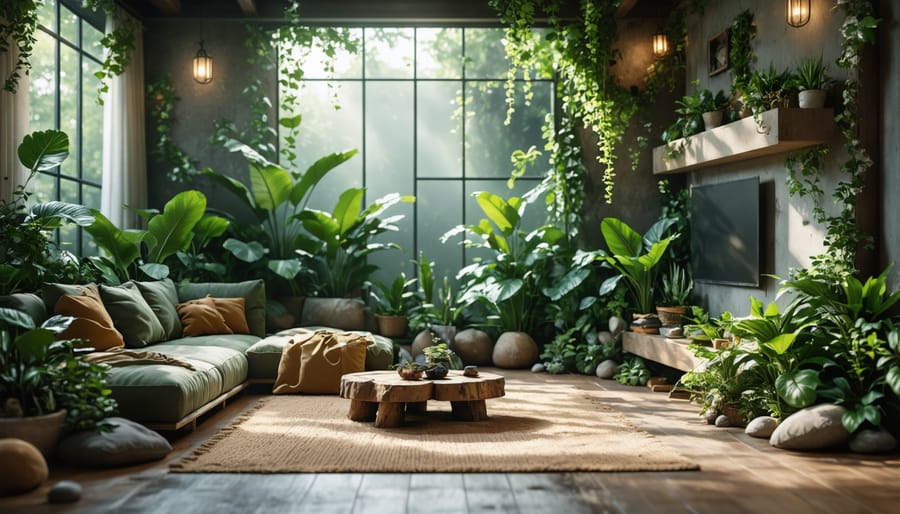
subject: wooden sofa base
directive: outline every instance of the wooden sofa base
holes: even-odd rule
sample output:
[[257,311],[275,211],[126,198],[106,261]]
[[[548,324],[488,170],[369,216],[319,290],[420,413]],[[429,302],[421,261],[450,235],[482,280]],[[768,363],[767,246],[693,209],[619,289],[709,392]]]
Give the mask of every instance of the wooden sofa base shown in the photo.
[[213,400],[174,423],[142,423],[147,427],[154,430],[171,431],[177,431],[189,425],[192,431],[196,429],[198,418],[220,405],[224,407],[227,401],[241,392],[248,387],[250,382],[246,381],[225,392]]

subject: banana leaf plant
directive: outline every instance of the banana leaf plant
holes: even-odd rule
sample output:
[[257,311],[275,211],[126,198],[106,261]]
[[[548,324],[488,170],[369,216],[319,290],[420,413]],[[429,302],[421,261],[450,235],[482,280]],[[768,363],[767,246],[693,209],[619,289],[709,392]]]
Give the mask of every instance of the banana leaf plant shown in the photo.
[[220,216],[206,214],[207,201],[204,194],[195,190],[188,190],[177,194],[167,202],[161,212],[150,210],[140,212],[147,220],[147,229],[119,229],[97,210],[92,210],[95,221],[86,229],[102,252],[101,256],[91,258],[96,266],[103,271],[107,281],[115,283],[138,277],[138,271],[152,279],[159,280],[169,276],[170,270],[167,261],[187,251],[194,242],[206,244],[213,238],[222,234],[229,222]]
[[69,138],[65,132],[53,130],[35,132],[25,136],[17,150],[20,163],[30,171],[24,184],[17,187],[9,201],[0,201],[0,265],[0,294],[11,294],[16,292],[37,290],[46,277],[57,273],[48,271],[64,262],[78,266],[78,259],[68,252],[60,250],[51,239],[52,232],[68,222],[83,227],[91,224],[94,219],[89,209],[81,205],[57,201],[29,204],[28,185],[39,171],[49,171],[63,163],[69,154]]
[[547,298],[542,291],[547,285],[546,280],[553,266],[559,242],[565,238],[565,234],[556,227],[546,225],[527,232],[522,229],[522,217],[528,202],[518,197],[506,199],[489,192],[477,192],[474,196],[485,217],[476,225],[459,225],[441,236],[443,242],[461,233],[470,235],[462,243],[468,248],[483,248],[492,253],[491,258],[475,262],[462,269],[457,276],[461,284],[462,293],[460,301],[464,304],[479,302],[487,306],[490,313],[498,319],[500,327],[505,331],[519,331],[532,334],[540,322]]
[[309,246],[302,222],[296,215],[304,210],[317,185],[330,172],[355,155],[357,150],[329,154],[319,159],[303,172],[289,170],[268,160],[253,148],[232,138],[224,144],[230,151],[240,153],[247,161],[249,172],[249,187],[240,181],[208,169],[204,170],[204,174],[229,191],[254,214],[257,222],[252,226],[236,222],[231,225],[236,236],[226,240],[224,246],[235,258],[243,262],[257,265],[286,281],[292,292],[300,292],[303,288],[296,282],[303,269],[296,250]]
[[343,297],[359,293],[370,277],[379,268],[367,262],[367,257],[374,252],[400,248],[394,243],[373,242],[373,237],[386,232],[399,230],[395,223],[404,218],[403,214],[381,218],[382,213],[399,202],[413,203],[416,197],[393,193],[376,200],[363,209],[364,188],[350,188],[342,193],[331,212],[307,208],[294,216],[309,236],[298,240],[301,246],[296,253],[302,265],[313,272],[312,283],[313,290],[318,296]]
[[623,278],[633,307],[637,313],[654,313],[654,286],[656,282],[657,266],[663,257],[670,243],[675,236],[663,237],[668,229],[676,222],[672,218],[663,218],[654,223],[642,237],[624,222],[616,218],[609,217],[601,220],[601,231],[610,254],[602,253],[597,257],[601,262],[615,270],[618,274],[607,279],[601,284],[599,294],[603,296],[612,292]]

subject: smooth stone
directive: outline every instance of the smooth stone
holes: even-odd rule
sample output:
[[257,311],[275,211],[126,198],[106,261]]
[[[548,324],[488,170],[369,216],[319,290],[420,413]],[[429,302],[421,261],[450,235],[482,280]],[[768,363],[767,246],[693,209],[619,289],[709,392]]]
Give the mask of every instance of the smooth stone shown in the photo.
[[79,500],[82,496],[82,486],[76,482],[67,480],[63,480],[53,485],[49,490],[47,494],[48,503],[54,504],[74,502]]
[[720,414],[720,412],[716,409],[710,409],[705,412],[704,415],[705,420],[708,425],[715,425],[716,421]]
[[746,426],[745,431],[746,434],[752,437],[761,438],[769,438],[777,427],[779,422],[774,418],[770,416],[760,416],[755,418]]
[[870,454],[891,452],[896,449],[898,445],[897,441],[890,432],[882,428],[877,429],[863,429],[854,434],[849,443],[850,450],[856,453],[865,453]]
[[623,332],[625,331],[628,326],[624,319],[614,316],[609,318],[608,325],[609,331],[613,336],[614,338],[619,336]]
[[535,373],[539,373],[547,371],[546,370],[545,365],[542,363],[535,363],[531,368],[531,372]]
[[716,427],[731,427],[732,425],[730,418],[723,414],[718,416],[717,416],[714,423]]
[[411,344],[411,353],[414,358],[423,354],[423,349],[433,345],[433,334],[430,329],[425,329],[418,333]]
[[488,366],[492,365],[492,355],[494,343],[486,332],[475,329],[466,329],[457,333],[452,343],[451,348],[462,360],[465,365]]
[[479,371],[477,366],[471,365],[467,365],[469,366],[465,366],[463,371],[463,375],[467,377],[476,377],[479,375]]
[[48,478],[49,470],[44,456],[36,446],[24,440],[13,438],[1,438],[0,443],[0,495],[24,493],[38,487]]
[[492,358],[494,365],[501,368],[518,369],[530,368],[538,359],[539,351],[537,344],[529,335],[523,332],[504,332],[498,339],[494,347]]
[[598,378],[605,379],[612,379],[618,372],[618,366],[616,362],[612,360],[608,359],[601,362],[597,367],[595,373]]
[[778,448],[794,450],[816,450],[828,448],[846,443],[850,438],[849,432],[844,428],[841,418],[846,410],[843,406],[829,404],[822,404],[800,410],[783,420],[770,437],[770,444]]
[[611,332],[607,331],[600,331],[597,337],[599,344],[612,344],[615,340]]

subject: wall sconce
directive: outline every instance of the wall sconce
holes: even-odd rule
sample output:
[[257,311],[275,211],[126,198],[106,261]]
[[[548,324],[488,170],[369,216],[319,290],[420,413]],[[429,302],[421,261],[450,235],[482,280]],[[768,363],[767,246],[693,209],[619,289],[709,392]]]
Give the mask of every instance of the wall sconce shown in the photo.
[[808,23],[810,19],[811,10],[810,7],[810,0],[786,0],[786,20],[789,25],[796,28],[802,27]]
[[201,84],[207,84],[213,81],[213,59],[209,56],[205,50],[203,41],[199,41],[198,43],[200,47],[193,59],[193,77],[195,81]]
[[652,50],[655,57],[659,58],[663,58],[668,54],[669,50],[669,44],[668,39],[666,35],[662,33],[655,33],[652,38]]

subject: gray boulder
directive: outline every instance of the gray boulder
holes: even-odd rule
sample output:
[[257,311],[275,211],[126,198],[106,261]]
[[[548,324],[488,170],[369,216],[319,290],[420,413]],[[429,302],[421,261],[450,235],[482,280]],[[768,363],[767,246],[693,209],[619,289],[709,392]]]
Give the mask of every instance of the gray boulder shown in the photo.
[[529,368],[537,361],[539,352],[538,346],[532,338],[527,334],[523,332],[504,332],[498,339],[494,347],[492,355],[492,359],[495,366],[502,368],[518,369]]
[[731,419],[727,416],[722,414],[717,416],[714,423],[716,427],[731,427],[732,423]]
[[841,418],[846,409],[842,406],[830,404],[822,404],[800,410],[783,420],[770,436],[770,444],[778,448],[793,450],[818,450],[828,448],[846,443],[849,439],[850,435],[841,422]]
[[612,379],[618,372],[618,366],[616,362],[612,360],[607,359],[599,364],[595,372],[597,377],[603,379]]
[[600,331],[597,336],[599,344],[612,344],[615,340],[611,332],[607,331]]
[[857,453],[884,453],[892,451],[897,448],[898,444],[896,439],[891,435],[893,434],[882,428],[877,429],[863,429],[854,434],[849,443],[850,450]]
[[777,427],[779,422],[774,418],[770,416],[760,416],[755,418],[746,426],[745,431],[746,434],[752,437],[761,438],[769,438]]
[[623,332],[627,329],[627,324],[624,319],[614,316],[609,319],[608,324],[609,331],[614,338],[619,336]]
[[492,362],[493,343],[488,334],[480,330],[474,329],[465,329],[456,334],[451,348],[462,360],[465,365],[490,366]]

